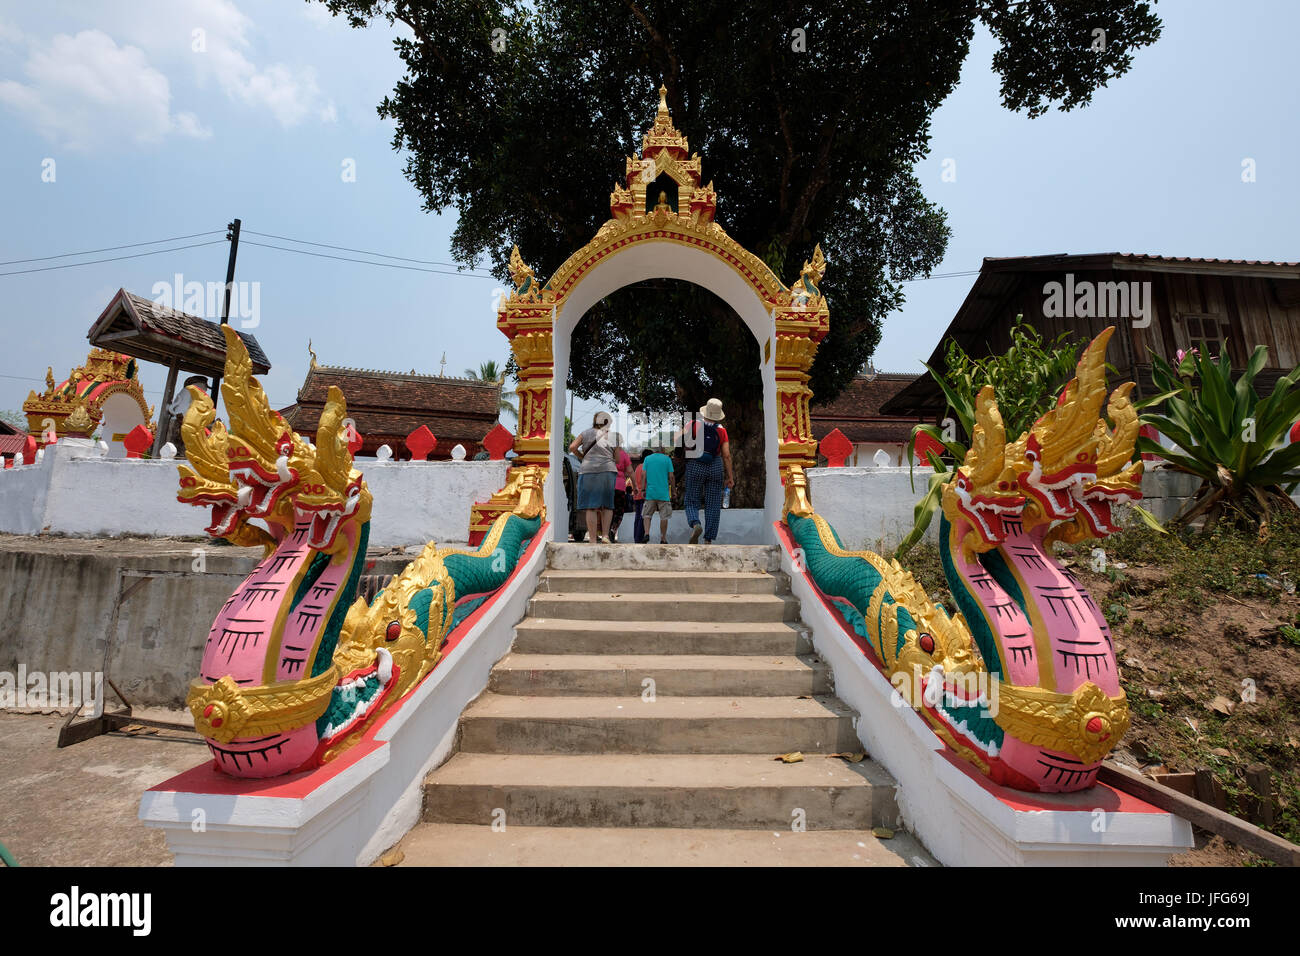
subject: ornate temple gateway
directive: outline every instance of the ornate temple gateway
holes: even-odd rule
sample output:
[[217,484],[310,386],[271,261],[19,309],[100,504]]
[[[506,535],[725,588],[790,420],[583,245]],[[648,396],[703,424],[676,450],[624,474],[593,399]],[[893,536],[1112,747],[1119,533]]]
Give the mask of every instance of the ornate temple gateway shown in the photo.
[[[829,310],[819,287],[827,265],[819,246],[792,287],[787,287],[758,257],[735,242],[715,219],[717,196],[712,183],[703,183],[701,157],[689,152],[688,139],[674,127],[662,86],[657,114],[637,156],[627,158],[623,180],[615,183],[610,196],[611,218],[543,284],[515,247],[509,264],[513,290],[501,304],[496,325],[508,337],[519,371],[520,420],[514,448],[523,463],[546,469],[559,458],[565,404],[562,393],[569,363],[569,337],[587,309],[613,290],[649,277],[676,278],[703,286],[730,304],[759,342],[766,434],[765,459],[767,463],[765,515],[769,522],[779,518],[783,478],[794,466],[812,466],[817,455],[809,420],[809,372],[819,343],[829,330]],[[509,502],[507,496],[474,509],[470,529],[480,535]],[[564,502],[557,472],[548,476],[547,501],[560,508]],[[556,516],[555,528],[566,527],[561,515]]]
[[73,369],[63,381],[56,383],[51,369],[47,369],[46,390],[39,396],[33,389],[22,407],[28,419],[29,432],[43,446],[64,437],[89,438],[102,425],[102,440],[108,445],[110,457],[124,457],[127,453],[123,443],[126,434],[141,424],[153,428],[154,409],[146,403],[135,360],[124,354],[97,348],[91,350],[84,365]]
[[[1019,437],[1006,434],[991,387],[980,393],[971,449],[944,485],[940,550],[955,608],[943,608],[895,561],[846,547],[810,498],[806,470],[816,459],[809,424],[808,368],[829,325],[820,246],[790,288],[713,221],[717,197],[669,116],[662,87],[656,122],[611,195],[611,219],[544,284],[513,250],[513,290],[497,315],[520,368],[518,457],[503,489],[472,512],[473,551],[431,543],[369,601],[359,595],[373,497],[346,447],[346,395],[331,386],[311,444],[269,407],[241,339],[227,325],[224,393],[230,429],[215,421],[212,402],[196,389],[183,428],[191,462],[180,466],[180,501],[210,508],[209,535],[264,547],[264,558],[229,597],[213,624],[187,702],[214,760],[149,791],[140,817],[166,830],[177,861],[370,862],[415,823],[425,775],[467,741],[463,719],[543,596],[582,607],[629,550],[546,542],[565,526],[558,460],[569,335],[585,310],[614,289],[652,276],[704,284],[730,304],[760,342],[768,465],[766,541],[731,555],[758,579],[784,570],[796,605],[772,596],[782,627],[792,609],[833,677],[837,749],[862,746],[897,782],[899,817],[941,862],[1093,862],[1156,863],[1191,842],[1187,823],[1098,781],[1101,764],[1128,729],[1128,713],[1109,628],[1096,603],[1055,557],[1051,543],[1104,537],[1117,530],[1113,506],[1140,498],[1141,461],[1132,462],[1138,423],[1128,384],[1109,392],[1104,368],[1109,329],[1088,345],[1055,407]],[[490,717],[490,753],[534,754],[542,730],[512,730],[506,712],[583,738],[577,754],[627,753],[630,714],[604,717],[564,699],[564,689],[528,690]],[[727,548],[685,549],[707,563],[693,564],[669,548],[631,566],[662,579],[727,560]],[[728,737],[729,708],[691,728],[727,754],[747,754],[753,729]],[[612,616],[587,638],[637,637],[641,608]],[[598,579],[570,594],[544,576],[578,567]],[[766,617],[722,616],[739,642]],[[224,821],[211,835],[190,830],[195,807]],[[689,606],[672,579],[659,615]],[[814,698],[763,697],[768,709]],[[807,748],[828,742],[819,728]],[[668,692],[683,698],[718,690]],[[617,664],[620,684],[634,673]]]

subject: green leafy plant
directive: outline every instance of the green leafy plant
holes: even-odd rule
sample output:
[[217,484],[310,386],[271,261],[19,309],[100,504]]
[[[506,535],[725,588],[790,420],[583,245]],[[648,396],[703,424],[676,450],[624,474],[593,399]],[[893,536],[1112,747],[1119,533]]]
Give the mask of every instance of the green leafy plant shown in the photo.
[[1257,528],[1260,539],[1267,537],[1272,516],[1279,511],[1300,511],[1289,495],[1300,483],[1300,444],[1277,447],[1293,423],[1300,417],[1300,366],[1280,378],[1267,398],[1261,398],[1253,385],[1267,358],[1267,347],[1257,346],[1240,377],[1233,381],[1229,357],[1225,354],[1215,360],[1193,352],[1181,358],[1177,368],[1153,355],[1153,380],[1161,394],[1146,407],[1164,406],[1160,413],[1144,412],[1142,420],[1178,445],[1167,449],[1146,436],[1138,438],[1138,450],[1157,454],[1178,469],[1202,478],[1196,495],[1172,523],[1180,527],[1205,514],[1204,532],[1211,531],[1226,514],[1235,522]]
[[[933,470],[925,494],[914,508],[914,527],[895,552],[900,561],[923,536],[941,505],[942,486],[951,478],[949,471],[964,461],[975,425],[975,399],[983,386],[992,384],[1009,440],[1017,438],[1054,405],[1059,390],[1074,374],[1081,343],[1072,341],[1068,331],[1047,342],[1039,331],[1018,315],[1010,331],[1011,344],[1005,352],[978,359],[973,358],[953,339],[947,340],[944,357],[945,373],[926,365],[928,371],[944,393],[950,415],[943,429],[929,423],[914,426],[905,454],[911,463],[918,436],[926,435],[944,448],[942,457],[929,448],[925,454]],[[915,491],[914,469],[911,476]]]
[[484,383],[500,385],[502,389],[498,402],[498,412],[505,412],[518,420],[518,409],[515,403],[509,396],[513,393],[506,389],[504,385],[507,375],[514,370],[509,367],[501,369],[494,360],[490,360],[481,363],[478,370],[470,369],[465,370],[465,377]]

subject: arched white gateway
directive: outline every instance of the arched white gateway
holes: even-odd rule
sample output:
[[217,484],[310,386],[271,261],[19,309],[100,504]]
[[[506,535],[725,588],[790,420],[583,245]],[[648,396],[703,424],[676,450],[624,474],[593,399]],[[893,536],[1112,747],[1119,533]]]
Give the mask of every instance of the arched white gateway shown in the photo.
[[[565,384],[568,376],[572,333],[586,312],[604,297],[623,287],[652,278],[669,278],[690,282],[716,294],[738,314],[758,342],[763,395],[765,483],[764,506],[764,529],[779,519],[783,497],[778,462],[776,380],[770,345],[776,333],[771,308],[739,273],[714,255],[697,247],[667,241],[635,243],[601,260],[573,286],[562,307],[556,309],[553,330],[553,375],[555,399],[552,403],[549,461],[552,465],[547,481],[546,500],[556,540],[567,540],[567,504],[562,483],[562,469],[557,466],[564,452]],[[573,423],[575,434],[587,423]]]

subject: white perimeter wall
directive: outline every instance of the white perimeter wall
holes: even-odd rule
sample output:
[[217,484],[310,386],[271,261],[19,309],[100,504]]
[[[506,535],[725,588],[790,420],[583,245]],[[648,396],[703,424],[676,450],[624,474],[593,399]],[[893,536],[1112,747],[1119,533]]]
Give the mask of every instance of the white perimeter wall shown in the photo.
[[[177,502],[178,474],[176,461],[91,457],[93,450],[61,444],[47,448],[40,463],[0,470],[0,533],[32,534],[51,533],[79,536],[202,536],[211,511]],[[374,497],[370,542],[372,546],[421,545],[429,541],[466,542],[472,503],[487,499],[505,484],[507,461],[386,462],[362,461],[358,463]]]
[[[868,549],[886,555],[891,553],[913,528],[913,509],[925,493],[932,470],[928,467],[914,469],[914,486],[907,467],[874,467],[814,468],[807,472],[813,506],[833,527],[848,550]],[[1143,507],[1163,523],[1175,517],[1199,487],[1199,479],[1189,474],[1153,467],[1149,461],[1142,481]],[[926,540],[936,544],[939,519],[936,515],[926,533]],[[1292,498],[1300,503],[1300,491]]]
[[[814,510],[831,524],[848,550],[868,549],[883,554],[890,554],[913,528],[913,509],[925,493],[932,468],[915,468],[915,491],[907,467],[872,467],[814,468],[806,471]],[[938,519],[936,515],[926,535],[926,540],[937,544]]]

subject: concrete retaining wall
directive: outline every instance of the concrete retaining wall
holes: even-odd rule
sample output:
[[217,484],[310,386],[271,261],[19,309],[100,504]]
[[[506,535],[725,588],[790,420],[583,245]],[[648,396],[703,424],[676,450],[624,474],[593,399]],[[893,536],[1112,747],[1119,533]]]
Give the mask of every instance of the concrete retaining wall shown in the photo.
[[[261,558],[261,548],[216,547],[209,543],[94,541],[3,536],[0,542],[0,670],[16,674],[21,663],[28,672],[106,672],[133,704],[181,707],[190,680],[197,674],[207,634],[222,604]],[[372,574],[396,574],[410,559],[410,555],[372,555]]]
[[[63,442],[46,449],[41,462],[0,471],[0,532],[16,534],[52,533],[79,536],[199,536],[209,520],[207,511],[177,502],[178,478],[175,461],[100,458],[93,448]],[[421,545],[430,540],[461,543],[467,539],[471,504],[486,500],[504,485],[509,462],[393,462],[359,461],[374,498],[370,543],[379,547]]]

